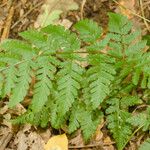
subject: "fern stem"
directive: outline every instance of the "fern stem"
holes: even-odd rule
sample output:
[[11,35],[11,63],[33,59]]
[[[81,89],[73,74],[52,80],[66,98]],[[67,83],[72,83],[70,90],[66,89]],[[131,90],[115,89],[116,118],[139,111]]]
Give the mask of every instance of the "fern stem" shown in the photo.
[[128,139],[124,145],[123,147],[125,147],[132,137],[143,127],[143,125],[141,126],[135,130],[132,134]]
[[77,54],[104,54],[109,56],[114,57],[117,59],[121,60],[123,59],[110,54],[103,51],[89,51],[91,52],[87,51],[89,52],[84,51],[80,51],[70,52],[63,52],[59,51],[55,53],[58,54],[74,54],[72,53]]
[[[59,51],[55,53],[58,54],[74,54],[72,53],[77,54],[105,54],[109,56],[114,57],[117,59],[121,59],[120,60],[123,58],[119,58],[107,53],[103,51],[97,51],[87,52],[83,51],[73,52],[63,52]],[[42,56],[40,55],[44,53],[45,52],[40,52],[38,55],[30,59],[17,62],[18,63],[13,64],[13,66],[16,66],[27,61],[29,61],[37,59],[37,57]],[[0,72],[2,72],[10,67],[11,66],[8,66],[2,69],[0,69]]]

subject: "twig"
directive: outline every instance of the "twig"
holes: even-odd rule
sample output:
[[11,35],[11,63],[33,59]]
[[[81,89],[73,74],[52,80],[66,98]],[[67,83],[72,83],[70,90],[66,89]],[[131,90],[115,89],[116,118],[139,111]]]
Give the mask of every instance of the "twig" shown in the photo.
[[[143,8],[143,4],[142,0],[139,0],[140,5],[141,9],[141,11],[143,18],[145,18],[145,16]],[[148,31],[150,32],[150,29],[148,24],[146,20],[144,19],[143,20],[145,25]]]
[[83,19],[83,11],[86,1],[87,0],[83,0],[81,6],[80,15],[81,13],[81,19]]
[[[63,52],[59,51],[54,54],[80,54],[84,53],[91,54],[105,54],[112,57],[114,57],[116,56],[114,56],[103,51],[97,51],[87,52],[83,51],[73,52]],[[45,52],[43,51],[41,52],[36,56],[30,59],[23,60],[18,62],[12,65],[15,66],[16,66],[25,62],[37,59],[37,57],[38,57]],[[6,67],[1,69],[0,68],[0,72],[2,72],[7,69],[11,67],[9,66]],[[116,59],[121,59],[123,58],[118,58],[116,57]]]
[[12,29],[18,25],[22,20],[23,19],[28,15],[36,8],[43,4],[43,2],[41,2],[36,5],[22,16],[19,20],[14,23],[11,28]]
[[105,143],[93,144],[89,145],[77,146],[70,146],[67,148],[71,149],[75,149],[88,148],[100,146],[107,146],[115,144],[115,142],[111,142],[109,143]]
[[3,40],[7,38],[8,38],[11,24],[13,15],[14,13],[14,7],[12,6],[9,11],[8,18],[7,16],[5,27],[2,34],[1,40]]
[[140,105],[136,107],[132,113],[133,114],[136,112],[136,110],[144,107],[145,107],[149,106],[145,104],[141,105]]
[[133,12],[134,11],[130,9],[125,7],[121,4],[115,0],[113,0],[114,2],[124,9],[128,10],[134,15],[142,19],[148,21],[146,22],[150,22],[150,20],[146,18],[145,18],[142,16],[138,14]]

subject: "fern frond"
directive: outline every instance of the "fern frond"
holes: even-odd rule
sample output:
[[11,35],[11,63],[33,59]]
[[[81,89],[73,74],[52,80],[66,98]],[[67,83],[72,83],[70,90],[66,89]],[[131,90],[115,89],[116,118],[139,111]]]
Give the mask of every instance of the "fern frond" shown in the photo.
[[[125,17],[119,14],[109,13],[109,18],[108,33],[102,34],[102,29],[95,22],[86,19],[80,21],[74,26],[77,31],[70,31],[61,26],[50,25],[39,30],[28,30],[19,34],[24,40],[6,40],[1,43],[0,47],[1,51],[0,58],[0,94],[1,98],[9,98],[9,106],[14,106],[28,97],[28,92],[33,91],[33,96],[26,112],[13,121],[15,123],[30,123],[38,126],[45,127],[50,123],[53,128],[59,129],[68,124],[69,134],[80,128],[83,134],[85,140],[90,139],[94,133],[102,117],[102,111],[106,109],[106,118],[108,122],[108,127],[116,142],[118,149],[122,150],[130,139],[133,127],[141,127],[145,131],[149,130],[150,124],[150,111],[149,107],[144,111],[136,115],[132,115],[132,107],[145,102],[149,103],[150,75],[150,51],[145,49],[146,41],[140,39],[140,31],[132,32],[132,23]],[[87,65],[81,65],[81,61],[85,61]],[[140,89],[141,96],[139,97],[137,93]]]
[[142,100],[137,96],[124,96],[121,100],[120,104],[121,108],[126,108],[137,105],[142,103]]
[[[94,113],[94,112],[86,110],[85,107],[86,106],[82,103],[75,103],[73,109],[72,109],[69,121],[69,133],[71,133],[78,129],[80,126],[83,134],[84,139],[87,141],[92,137],[95,132],[97,127],[103,116],[103,115],[100,111],[98,116],[95,114]],[[96,115],[95,119],[93,116],[94,115]]]
[[87,72],[87,78],[89,90],[87,94],[89,94],[90,100],[92,104],[93,108],[95,108],[99,107],[99,104],[103,102],[103,101],[110,92],[110,85],[114,79],[115,71],[113,64],[111,64],[111,58],[107,63],[108,58],[107,56],[93,55],[89,57],[90,64],[94,64],[93,65]]
[[40,30],[48,35],[48,42],[51,41],[51,44],[54,46],[56,50],[61,51],[59,50],[68,51],[72,51],[80,49],[80,42],[76,34],[74,33],[70,33],[70,31],[65,29],[63,26],[60,26],[50,25],[46,27]]
[[124,147],[129,138],[132,133],[132,129],[130,124],[127,121],[127,120],[131,115],[131,114],[124,110],[120,108],[120,100],[116,98],[108,100],[110,105],[111,103],[111,105],[106,111],[106,112],[108,115],[107,119],[108,123],[108,128],[109,128],[111,133],[112,133],[114,138],[117,143],[118,150],[122,150]]
[[132,27],[132,23],[129,21],[128,21],[127,17],[124,16],[120,14],[109,13],[108,16],[109,14],[109,25],[108,23],[109,30],[110,32],[120,34],[128,34]]
[[[148,52],[144,53],[144,49],[146,46],[146,41],[142,40],[140,40],[139,35],[142,33],[139,31],[131,32],[132,25],[131,27],[130,24],[132,23],[128,22],[128,21],[126,17],[122,16],[119,14],[114,14],[110,13],[109,16],[110,17],[109,24],[109,29],[110,33],[107,35],[110,37],[111,41],[109,44],[109,45],[111,49],[109,52],[110,54],[116,56],[114,57],[122,58],[122,61],[118,62],[117,62],[116,66],[120,67],[120,76],[119,74],[120,81],[124,80],[130,73],[132,76],[132,80],[133,84],[137,86],[139,83],[140,82],[142,88],[149,88],[149,78],[150,74],[147,68],[149,68],[150,66],[150,53]],[[141,83],[140,81],[141,79]]]
[[30,42],[30,43],[38,48],[46,48],[44,47],[48,46],[47,43],[47,39],[46,35],[45,35],[41,32],[33,29],[31,30],[30,28],[30,30],[19,33],[20,36],[26,40]]
[[103,115],[101,114],[103,113],[99,112],[99,116],[94,120],[92,116],[92,113],[87,110],[85,110],[81,111],[82,115],[79,116],[79,120],[81,127],[82,133],[83,131],[83,136],[85,140],[86,141],[87,141],[92,137],[95,132],[97,127],[101,120]]
[[71,133],[72,133],[78,129],[80,127],[79,116],[83,114],[81,114],[82,105],[77,103],[78,102],[74,103],[72,108],[69,120],[68,132]]
[[33,111],[29,110],[20,116],[16,118],[11,120],[12,123],[15,124],[22,124],[29,123],[37,126],[41,126],[43,128],[47,126],[50,120],[49,121],[50,115],[49,111],[46,106],[44,106],[42,110],[42,111],[35,113]]
[[14,54],[14,55],[6,53],[2,53],[1,51],[0,58],[0,65],[1,67],[3,63],[4,66],[8,65],[12,65],[16,64],[20,61],[20,57],[18,57],[18,56]]
[[97,23],[96,23],[91,20],[90,20],[84,19],[86,20],[82,20],[75,24],[75,26],[74,26],[76,30],[80,33],[80,38],[85,42],[90,42],[92,43],[96,41],[101,35],[102,31],[101,27],[98,26]]
[[[5,75],[5,80],[3,93],[3,97],[7,96],[5,95],[10,95],[12,91],[13,88],[15,88],[15,84],[17,80],[18,80],[16,75],[17,69],[16,67],[12,66],[9,67],[9,68],[3,71],[3,72]],[[22,73],[21,74],[22,76]]]
[[58,110],[57,110],[59,114],[64,115],[69,109],[72,105],[75,100],[78,96],[78,91],[81,87],[80,82],[82,80],[82,76],[83,70],[79,65],[74,62],[68,61],[65,62],[61,64],[61,69],[57,74],[57,89],[58,93],[56,98],[56,102],[58,105]]
[[43,57],[39,57],[36,62],[36,80],[37,82],[35,83],[34,90],[34,94],[33,96],[31,110],[32,108],[33,112],[37,112],[40,111],[48,99],[48,97],[50,94],[51,90],[53,87],[52,81],[54,78],[54,73],[56,72],[56,68],[52,63],[53,59],[50,58],[52,57],[44,56]]
[[22,41],[17,40],[13,40],[9,39],[7,40],[5,40],[1,43],[0,48],[4,49],[5,51],[12,55],[16,55],[16,54],[20,55],[23,59],[29,59],[33,57],[34,55],[35,57],[35,52],[33,48],[31,47],[32,46]]
[[[23,101],[28,92],[29,86],[30,83],[32,79],[31,78],[31,62],[29,61],[27,61],[23,63],[18,66],[18,72],[13,75],[15,75],[16,75],[16,81],[15,85],[14,84],[12,80],[14,80],[12,79],[8,80],[11,81],[5,85],[8,86],[8,84],[11,84],[10,87],[6,87],[6,91],[10,90],[12,87],[13,85],[14,87],[13,88],[12,94],[11,94],[9,102],[9,106],[12,107],[19,103],[19,102]],[[14,77],[15,80],[15,76],[14,76]]]
[[146,111],[147,112],[143,112],[136,115],[131,116],[133,117],[128,118],[128,120],[127,121],[131,124],[136,127],[142,127],[142,130],[145,131],[150,129],[150,108],[148,107]]

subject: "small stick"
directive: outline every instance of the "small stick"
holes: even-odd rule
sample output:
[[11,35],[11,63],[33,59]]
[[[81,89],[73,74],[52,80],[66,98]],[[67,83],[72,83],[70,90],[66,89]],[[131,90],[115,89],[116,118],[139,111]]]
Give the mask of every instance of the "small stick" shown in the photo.
[[28,15],[36,8],[43,4],[43,2],[41,2],[36,5],[22,16],[22,17],[11,26],[11,30],[12,29],[18,25],[24,18]]
[[83,0],[81,6],[81,10],[80,11],[81,15],[81,19],[83,19],[83,11],[86,1],[87,0]]
[[8,18],[7,16],[5,27],[2,34],[1,41],[7,38],[8,38],[11,24],[14,12],[14,7],[12,6],[9,11]]
[[100,146],[107,146],[115,144],[115,142],[111,142],[109,143],[105,143],[93,144],[89,145],[77,146],[69,146],[69,149],[75,149],[88,148]]
[[[141,9],[141,11],[143,18],[145,18],[145,16],[143,8],[143,4],[142,0],[139,0]],[[144,19],[143,20],[145,25],[148,31],[150,32],[150,28],[146,20]]]

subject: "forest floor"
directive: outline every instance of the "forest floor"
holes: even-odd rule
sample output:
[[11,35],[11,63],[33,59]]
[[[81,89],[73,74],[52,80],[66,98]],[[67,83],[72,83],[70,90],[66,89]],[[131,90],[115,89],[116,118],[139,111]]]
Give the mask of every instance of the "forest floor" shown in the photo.
[[[114,2],[113,0],[0,0],[0,41],[9,38],[18,39],[20,38],[18,34],[20,32],[30,28],[37,28],[49,23],[58,24],[64,25],[66,28],[70,28],[75,23],[79,20],[85,18],[92,19],[102,26],[107,31],[108,18],[107,13],[110,12],[119,12],[125,15],[134,22],[134,28],[142,28],[142,34],[145,35],[150,33],[150,27],[148,23],[142,19],[138,15],[142,16],[145,18],[150,19],[150,0],[143,0],[141,5],[137,0],[122,0]],[[29,125],[29,124],[20,126],[16,125],[12,125],[8,120],[13,116],[17,116],[21,114],[25,111],[25,106],[27,102],[23,104],[19,104],[16,109],[9,109],[7,106],[7,99],[0,102],[0,150],[43,150],[43,146],[52,136],[57,135],[63,133],[63,130],[59,131],[55,130],[50,127],[44,129],[37,127]],[[109,132],[108,133],[104,120],[99,126],[97,130],[95,135],[88,144],[84,144],[81,134],[81,132],[79,129],[76,134],[72,136],[68,135],[69,143],[69,149],[94,150],[115,150],[114,142]],[[136,150],[138,145],[139,145],[145,136],[142,134],[133,136],[133,140],[126,146],[125,150]],[[43,21],[45,18],[45,22]],[[122,8],[125,7],[126,9]],[[60,10],[62,11],[55,11]]]

